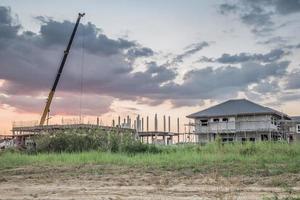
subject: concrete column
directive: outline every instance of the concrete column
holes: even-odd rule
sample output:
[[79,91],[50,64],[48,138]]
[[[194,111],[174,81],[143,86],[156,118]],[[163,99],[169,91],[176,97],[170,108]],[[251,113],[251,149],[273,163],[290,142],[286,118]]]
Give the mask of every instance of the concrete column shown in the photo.
[[136,119],[136,127],[137,131],[140,131],[140,115],[138,115]]
[[171,120],[169,115],[168,118],[168,132],[171,132]]
[[118,117],[118,127],[120,127],[121,123],[121,119],[119,115]]
[[166,132],[166,116],[164,114],[163,119],[163,124],[164,132]]
[[157,114],[155,114],[154,124],[155,128],[155,132],[159,131],[158,130],[158,125],[157,118]]
[[149,116],[147,116],[146,121],[146,130],[148,133],[149,129]]
[[126,124],[128,128],[131,128],[130,119],[128,115],[127,117],[127,121],[126,119],[127,123]]
[[141,121],[141,130],[143,133],[144,129],[144,118],[142,118]]
[[134,121],[134,125],[133,126],[135,127],[133,127],[136,131],[137,129],[137,123],[135,119]]
[[180,131],[179,122],[179,118],[177,118],[177,133],[181,132]]

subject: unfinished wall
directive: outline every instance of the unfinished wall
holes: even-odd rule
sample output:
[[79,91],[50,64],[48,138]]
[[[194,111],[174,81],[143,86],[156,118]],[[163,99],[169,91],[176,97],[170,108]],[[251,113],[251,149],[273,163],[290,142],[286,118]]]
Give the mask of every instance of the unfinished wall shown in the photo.
[[239,116],[235,117],[231,116],[225,117],[221,117],[201,118],[195,119],[195,132],[198,133],[227,133],[240,132],[263,131],[268,132],[272,131],[276,131],[278,130],[277,123],[279,117],[275,115],[274,116],[270,115],[247,115],[243,116]]

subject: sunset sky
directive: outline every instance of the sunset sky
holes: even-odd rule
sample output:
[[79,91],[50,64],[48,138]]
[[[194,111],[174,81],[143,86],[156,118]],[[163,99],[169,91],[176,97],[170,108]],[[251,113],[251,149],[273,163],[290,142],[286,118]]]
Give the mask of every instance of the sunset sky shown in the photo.
[[184,116],[232,98],[245,98],[286,113],[290,115],[300,115],[300,0],[153,0],[149,1],[143,0],[71,0],[67,1],[55,0],[47,1],[25,0],[1,0],[0,5],[0,134],[8,134],[13,121],[26,121],[39,120],[47,97],[77,17],[78,11],[86,13],[79,28],[53,102],[51,107],[52,123],[60,122],[62,118],[78,118],[81,112],[86,121],[94,122],[97,116],[108,126],[119,114],[122,118],[128,115],[134,117],[138,114],[145,116],[149,115],[152,121],[155,113],[162,119],[163,115],[172,115],[172,124],[174,131],[176,118],[180,117],[182,124],[189,121]]

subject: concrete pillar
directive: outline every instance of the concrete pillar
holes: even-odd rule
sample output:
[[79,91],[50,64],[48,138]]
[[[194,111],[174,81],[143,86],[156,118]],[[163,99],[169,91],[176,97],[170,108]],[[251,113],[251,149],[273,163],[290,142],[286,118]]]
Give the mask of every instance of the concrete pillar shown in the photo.
[[146,121],[146,130],[148,133],[149,129],[149,116],[147,116]]
[[129,116],[127,116],[127,124],[128,128],[132,128],[131,125],[131,120]]
[[121,123],[121,119],[119,115],[118,117],[118,127],[120,127]]
[[97,117],[97,124],[99,127],[99,117]]
[[155,114],[154,124],[155,128],[155,132],[159,131],[158,130],[158,125],[157,118],[157,114]]
[[163,124],[164,132],[166,132],[166,116],[164,114],[163,119]]
[[168,132],[171,132],[171,120],[169,115],[168,118]]
[[136,119],[136,127],[137,131],[140,131],[141,129],[141,124],[140,115],[138,115]]
[[180,131],[179,122],[179,118],[177,118],[177,133],[181,132]]
[[141,121],[141,130],[143,133],[144,129],[144,118],[142,118]]
[[112,127],[115,127],[115,120],[113,118],[112,123]]

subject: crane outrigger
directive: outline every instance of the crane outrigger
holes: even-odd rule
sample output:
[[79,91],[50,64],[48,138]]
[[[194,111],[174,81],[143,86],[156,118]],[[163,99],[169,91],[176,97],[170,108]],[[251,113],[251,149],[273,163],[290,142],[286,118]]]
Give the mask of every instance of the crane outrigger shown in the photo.
[[50,106],[57,86],[61,75],[66,61],[71,47],[72,43],[78,27],[80,20],[85,14],[86,13],[79,13],[78,16],[76,23],[73,30],[69,41],[66,50],[64,51],[64,55],[57,73],[55,80],[51,89],[49,93],[45,107],[42,115],[40,121],[40,126],[43,126],[50,111]]

